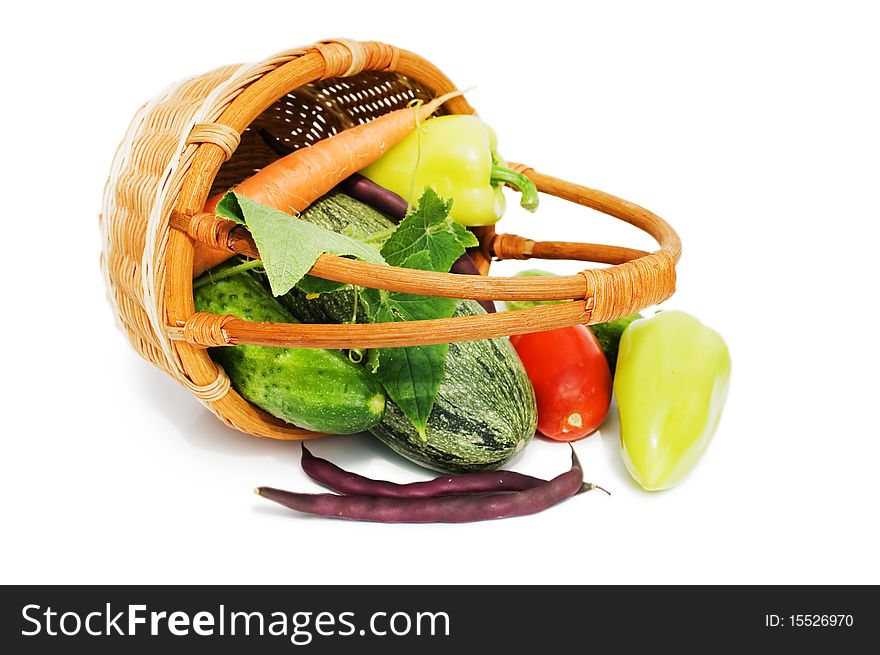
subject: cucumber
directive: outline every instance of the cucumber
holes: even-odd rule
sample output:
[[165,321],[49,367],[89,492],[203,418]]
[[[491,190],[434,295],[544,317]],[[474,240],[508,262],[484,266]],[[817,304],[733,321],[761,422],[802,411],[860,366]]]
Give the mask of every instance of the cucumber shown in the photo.
[[[350,361],[341,351],[299,348],[280,348],[244,345],[209,349],[210,356],[224,368],[233,386],[244,398],[275,416],[302,428],[333,434],[349,434],[366,430],[382,419],[385,408],[385,393],[378,381],[365,368]],[[289,323],[297,321],[265,288],[253,274],[243,272],[194,289],[196,311],[234,315],[244,320]]]
[[[426,438],[422,438],[397,406],[388,399],[384,419],[368,430],[394,451],[420,465],[442,472],[464,472],[496,469],[502,466],[526,445],[536,431],[537,415],[534,393],[524,368],[507,338],[450,343],[444,374],[428,424]],[[336,231],[343,230],[352,235],[379,235],[395,227],[391,221],[371,208],[340,193],[335,193],[318,201],[300,215],[302,219]],[[364,322],[366,318],[361,310],[355,315],[356,291],[350,288],[309,298],[296,289],[282,297],[282,303],[298,318],[306,322],[334,323]],[[458,304],[455,316],[481,314],[486,312],[476,301],[464,300]],[[344,206],[347,220],[340,220],[336,213],[340,206]]]

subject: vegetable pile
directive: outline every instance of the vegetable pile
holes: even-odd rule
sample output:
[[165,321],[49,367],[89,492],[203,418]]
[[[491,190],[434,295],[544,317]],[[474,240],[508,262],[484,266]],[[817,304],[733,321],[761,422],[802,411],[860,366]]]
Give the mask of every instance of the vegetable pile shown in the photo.
[[[210,356],[224,368],[237,392],[253,404],[290,424],[331,435],[368,431],[395,452],[427,468],[455,474],[409,485],[373,480],[345,471],[302,448],[303,471],[335,493],[303,494],[260,486],[259,495],[301,512],[344,519],[391,522],[459,522],[518,516],[541,511],[595,485],[585,483],[573,448],[571,469],[549,481],[500,469],[529,443],[536,431],[551,440],[571,443],[600,429],[615,394],[620,414],[622,454],[628,471],[646,490],[664,489],[678,483],[704,452],[719,420],[729,374],[729,358],[721,337],[681,312],[665,312],[649,320],[637,315],[588,328],[582,325],[514,337],[420,346],[341,350],[232,346],[210,349]],[[533,182],[508,168],[496,151],[496,134],[476,116],[429,116],[449,95],[400,110],[290,153],[267,133],[259,134],[281,157],[225,193],[210,199],[204,208],[248,228],[261,259],[230,258],[230,252],[196,248],[193,293],[196,310],[263,322],[376,323],[438,319],[496,311],[495,304],[363,288],[309,276],[308,272],[324,252],[372,263],[427,271],[481,274],[467,252],[480,244],[469,227],[492,225],[505,210],[502,184],[521,192],[521,206],[534,212],[539,201]],[[506,311],[517,311],[541,302],[507,303]],[[524,271],[521,275],[551,275],[541,271]]]

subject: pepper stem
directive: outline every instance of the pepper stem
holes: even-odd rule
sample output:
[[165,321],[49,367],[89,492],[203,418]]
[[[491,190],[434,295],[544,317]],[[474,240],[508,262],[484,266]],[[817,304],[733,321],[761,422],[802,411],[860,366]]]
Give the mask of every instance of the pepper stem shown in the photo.
[[519,191],[521,195],[520,205],[528,211],[533,212],[537,209],[539,200],[536,187],[532,181],[523,174],[501,165],[493,163],[490,181],[494,184],[498,184],[503,183]]

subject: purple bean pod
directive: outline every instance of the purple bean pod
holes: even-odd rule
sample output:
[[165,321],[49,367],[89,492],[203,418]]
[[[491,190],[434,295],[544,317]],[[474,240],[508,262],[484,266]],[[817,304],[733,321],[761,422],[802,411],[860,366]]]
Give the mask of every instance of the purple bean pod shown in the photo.
[[388,481],[371,479],[345,470],[329,461],[315,456],[302,444],[301,467],[311,479],[338,493],[344,494],[396,498],[422,498],[461,494],[468,494],[521,491],[545,484],[546,480],[511,471],[478,472],[459,475],[440,476],[429,481],[401,484]]
[[387,215],[395,222],[400,222],[406,216],[408,209],[408,204],[406,200],[397,194],[377,184],[371,180],[359,174],[355,173],[341,182],[339,186],[347,195]]
[[550,507],[585,490],[582,468],[572,447],[572,465],[569,470],[542,484],[522,491],[487,495],[466,495],[414,498],[383,497],[360,495],[305,494],[264,487],[257,488],[255,493],[296,511],[332,518],[389,523],[457,523],[489,520],[534,514]]

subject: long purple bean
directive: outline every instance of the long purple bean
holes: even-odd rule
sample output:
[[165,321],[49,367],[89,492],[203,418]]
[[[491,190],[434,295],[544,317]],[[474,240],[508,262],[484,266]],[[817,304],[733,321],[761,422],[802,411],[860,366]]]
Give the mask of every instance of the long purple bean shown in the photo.
[[434,497],[457,494],[467,494],[521,491],[545,484],[546,480],[511,471],[478,472],[452,476],[441,476],[429,481],[400,484],[388,481],[371,479],[345,470],[329,461],[315,456],[302,444],[301,467],[310,478],[334,491],[343,494],[398,498],[419,498]]
[[483,495],[445,496],[429,498],[392,498],[360,495],[310,494],[297,493],[261,486],[255,490],[261,496],[297,511],[332,518],[390,523],[421,523],[436,522],[457,523],[488,520],[527,515],[539,512],[577,494],[585,489],[582,470],[573,448],[571,469],[536,487],[513,493]]
[[341,182],[339,186],[346,194],[378,211],[385,213],[395,222],[399,222],[406,216],[408,209],[408,204],[406,200],[397,194],[383,187],[362,175],[355,173]]

